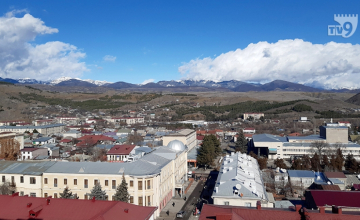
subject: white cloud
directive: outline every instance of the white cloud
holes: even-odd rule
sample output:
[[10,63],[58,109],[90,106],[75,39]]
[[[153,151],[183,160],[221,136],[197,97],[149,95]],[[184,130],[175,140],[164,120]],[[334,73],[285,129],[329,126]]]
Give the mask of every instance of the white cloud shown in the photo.
[[353,45],[349,43],[340,43],[330,42],[326,44],[314,44],[298,39],[294,40],[281,40],[275,43],[261,42],[254,44],[250,44],[244,49],[239,49],[225,53],[213,58],[194,59],[178,68],[179,72],[187,79],[202,80],[212,80],[216,81],[233,80],[249,81],[266,82],[278,79],[326,88],[359,88],[360,74],[360,44]]
[[41,80],[48,80],[66,76],[75,77],[81,76],[84,71],[88,71],[85,63],[78,61],[85,57],[85,53],[80,52],[75,46],[58,41],[48,42],[44,44],[29,44],[39,35],[58,33],[58,29],[46,26],[42,20],[34,17],[27,13],[20,17],[15,17],[16,14],[26,12],[26,10],[15,10],[7,13],[4,17],[0,17],[0,77],[16,78],[33,78]]
[[115,62],[116,58],[115,56],[107,55],[103,57],[103,60],[109,62]]
[[142,85],[146,85],[146,84],[154,82],[154,79],[148,79],[139,84]]

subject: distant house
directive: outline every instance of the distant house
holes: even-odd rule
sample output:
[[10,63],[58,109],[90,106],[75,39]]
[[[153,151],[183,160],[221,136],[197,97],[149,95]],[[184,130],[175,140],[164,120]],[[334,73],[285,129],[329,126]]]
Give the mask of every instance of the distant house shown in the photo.
[[341,190],[345,190],[347,183],[347,178],[343,172],[324,172],[324,175],[333,183],[331,184],[337,185],[339,186]]
[[55,139],[51,137],[42,137],[38,138],[34,140],[33,141],[33,145],[42,145],[46,144],[55,143]]
[[339,121],[338,124],[340,126],[345,126],[351,128],[351,123],[348,121]]
[[106,153],[108,162],[114,162],[127,161],[128,158],[134,149],[136,145],[116,145],[113,147]]
[[20,151],[20,154],[18,159],[22,161],[25,160],[32,160],[36,158],[36,157],[43,156],[48,156],[48,152],[47,148],[25,148]]
[[344,207],[344,209],[354,210],[354,208],[359,209],[360,207],[360,192],[356,191],[337,191],[317,190],[306,190],[305,195],[305,204],[306,208],[311,209],[317,209],[318,207],[327,206],[339,206]]
[[57,144],[45,144],[40,147],[42,148],[46,148],[48,151],[48,156],[53,157],[59,157],[60,153],[60,148],[55,145]]
[[244,134],[255,134],[256,131],[255,128],[244,128],[243,131]]
[[264,117],[264,113],[244,113],[243,115],[243,119],[246,120],[250,118],[251,117],[256,120],[258,120],[262,117]]
[[64,133],[63,132],[63,137],[68,137],[77,138],[81,137],[81,133],[82,134],[80,131],[76,130],[70,130],[68,131]]

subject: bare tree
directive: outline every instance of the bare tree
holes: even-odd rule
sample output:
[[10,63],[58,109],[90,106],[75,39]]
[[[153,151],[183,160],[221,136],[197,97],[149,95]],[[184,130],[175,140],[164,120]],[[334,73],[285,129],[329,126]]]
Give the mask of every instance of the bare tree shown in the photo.
[[12,183],[7,180],[1,185],[0,186],[0,195],[10,195],[15,192],[16,188],[16,187],[15,183]]
[[0,138],[0,157],[9,160],[16,160],[19,152],[20,150],[20,143],[14,138],[8,137],[4,137],[6,138]]
[[321,159],[322,157],[322,155],[325,154],[325,153],[329,146],[327,143],[320,141],[315,141],[310,144],[311,150],[313,154],[317,153],[318,154]]

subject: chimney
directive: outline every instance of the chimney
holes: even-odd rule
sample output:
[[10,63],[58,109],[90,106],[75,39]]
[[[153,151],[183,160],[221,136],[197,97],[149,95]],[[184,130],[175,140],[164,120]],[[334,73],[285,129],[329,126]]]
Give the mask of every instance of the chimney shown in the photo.
[[332,206],[332,213],[336,213],[340,215],[342,214],[342,208],[338,206]]
[[319,206],[319,213],[324,214],[325,212],[325,207],[323,206]]
[[32,203],[27,203],[27,207],[31,207]]
[[17,193],[13,193],[12,196],[12,197],[17,196],[19,196],[19,192],[15,192]]
[[295,208],[296,212],[299,212],[300,208],[301,210],[302,205],[296,205]]
[[127,213],[130,211],[128,209],[124,209],[124,212]]
[[261,210],[261,201],[257,201],[256,205],[256,209],[259,210]]
[[46,201],[47,205],[51,204],[50,203],[50,198],[47,198]]

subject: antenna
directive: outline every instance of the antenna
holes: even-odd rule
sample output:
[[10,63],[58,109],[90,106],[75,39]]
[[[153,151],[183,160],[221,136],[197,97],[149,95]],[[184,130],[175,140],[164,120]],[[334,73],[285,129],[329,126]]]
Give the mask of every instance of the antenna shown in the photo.
[[236,184],[236,187],[235,185],[236,189],[240,190],[241,189],[241,185],[240,184]]

